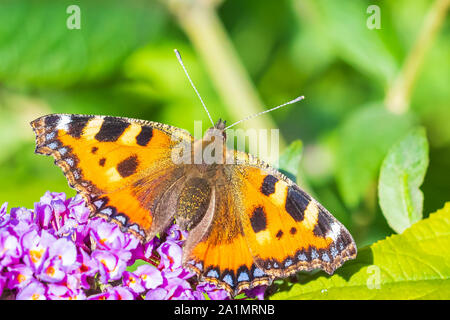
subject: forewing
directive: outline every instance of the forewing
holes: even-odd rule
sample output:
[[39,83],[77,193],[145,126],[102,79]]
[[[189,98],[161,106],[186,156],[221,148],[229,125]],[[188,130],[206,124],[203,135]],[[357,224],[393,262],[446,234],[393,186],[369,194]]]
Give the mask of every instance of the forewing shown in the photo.
[[54,156],[55,162],[63,171],[71,187],[75,188],[87,201],[93,213],[112,220],[141,238],[149,234],[156,213],[152,211],[162,196],[162,193],[173,185],[182,177],[183,171],[181,167],[174,164],[171,157],[171,153],[174,147],[182,141],[192,143],[192,137],[184,130],[158,123],[126,118],[83,115],[52,114],[34,120],[31,125],[36,135],[36,153]]

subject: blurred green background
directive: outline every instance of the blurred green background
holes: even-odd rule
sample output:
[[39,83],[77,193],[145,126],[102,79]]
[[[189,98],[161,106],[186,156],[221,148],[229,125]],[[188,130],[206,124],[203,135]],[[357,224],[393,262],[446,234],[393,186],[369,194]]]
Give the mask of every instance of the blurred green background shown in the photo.
[[[187,129],[193,134],[193,120],[209,120],[177,61],[172,49],[179,49],[190,73],[211,112],[213,119],[224,118],[232,122],[304,94],[306,100],[240,125],[244,129],[252,126],[279,128],[285,145],[300,138],[304,146],[298,183],[315,197],[349,228],[359,246],[371,243],[393,233],[381,213],[377,198],[377,181],[381,162],[390,146],[412,128],[420,124],[426,128],[430,146],[430,164],[423,186],[425,215],[441,207],[450,197],[450,26],[441,1],[407,0],[385,1],[324,0],[242,1],[177,0],[165,1],[47,1],[1,0],[0,5],[0,203],[9,202],[9,206],[31,207],[46,190],[66,192],[70,197],[76,193],[67,186],[66,179],[50,158],[34,154],[34,136],[28,122],[39,116],[54,112],[98,114],[132,117],[161,122]],[[81,29],[68,30],[66,23],[71,14],[66,12],[67,6],[77,4],[81,11]],[[372,3],[380,7],[381,29],[369,29],[366,22],[372,14],[366,10]]]

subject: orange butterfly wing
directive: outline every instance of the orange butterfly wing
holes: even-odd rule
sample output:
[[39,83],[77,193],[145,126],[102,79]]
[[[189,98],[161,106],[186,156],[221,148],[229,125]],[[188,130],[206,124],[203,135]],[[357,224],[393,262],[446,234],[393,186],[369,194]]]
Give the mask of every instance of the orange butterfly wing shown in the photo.
[[215,202],[206,215],[204,221],[190,233],[191,241],[186,248],[186,265],[204,279],[218,284],[235,296],[239,291],[261,285],[269,285],[275,277],[285,277],[299,271],[319,268],[331,273],[346,261],[356,256],[356,246],[349,232],[329,212],[291,181],[273,168],[244,153],[235,152],[244,164],[224,165],[225,186],[216,186]]
[[158,217],[156,207],[165,191],[169,190],[183,174],[181,168],[174,166],[171,157],[171,151],[181,140],[190,142],[194,139],[186,131],[159,123],[125,118],[96,116],[61,114],[52,114],[34,120],[31,124],[36,134],[36,152],[53,156],[57,165],[61,167],[70,185],[83,195],[94,213],[117,223],[125,229],[142,239],[151,238],[160,230],[155,230],[154,219],[162,220],[156,226],[162,230],[172,217],[162,214]]
[[247,241],[256,263],[268,274],[279,277],[285,277],[302,270],[309,270],[320,268],[331,274],[344,262],[356,256],[356,246],[350,234],[344,226],[338,221],[321,205],[295,184],[274,170],[271,174],[257,167],[244,167],[239,169],[239,174],[242,178],[241,192],[237,193],[243,208],[241,217],[244,231]]
[[232,295],[236,295],[239,291],[261,285],[269,285],[273,279],[263,272],[255,263],[242,228],[242,224],[239,217],[239,207],[235,204],[233,188],[225,185],[215,185],[210,205],[202,221],[190,232],[185,246],[183,259],[185,266],[198,274],[201,280],[206,280],[226,289]]

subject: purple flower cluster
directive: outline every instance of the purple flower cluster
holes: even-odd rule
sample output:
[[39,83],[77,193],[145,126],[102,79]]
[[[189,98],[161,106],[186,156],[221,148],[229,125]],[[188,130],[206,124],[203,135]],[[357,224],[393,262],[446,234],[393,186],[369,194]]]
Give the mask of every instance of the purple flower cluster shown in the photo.
[[[55,193],[47,192],[34,206],[34,210],[22,208],[12,208],[8,214],[6,202],[0,209],[0,299],[89,299],[93,300],[116,299],[148,299],[230,299],[227,292],[210,284],[197,282],[195,275],[182,267],[182,246],[187,236],[186,232],[180,230],[176,224],[172,225],[163,236],[164,241],[156,237],[145,245],[140,243],[137,238],[130,234],[122,232],[119,227],[100,218],[89,219],[89,211],[80,195],[67,199],[64,193]],[[248,295],[261,298],[265,290],[259,288]]]

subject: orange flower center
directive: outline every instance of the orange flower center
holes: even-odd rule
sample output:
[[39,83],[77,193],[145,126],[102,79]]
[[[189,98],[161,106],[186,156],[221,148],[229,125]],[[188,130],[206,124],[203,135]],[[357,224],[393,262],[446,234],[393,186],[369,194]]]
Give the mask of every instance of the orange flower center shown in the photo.
[[30,256],[31,260],[35,263],[39,261],[41,258],[44,250],[43,249],[39,250],[35,249],[37,250],[30,250]]
[[55,269],[51,266],[47,268],[46,271],[47,274],[52,276],[53,274],[54,276],[55,270]]
[[26,276],[22,275],[24,274],[19,274],[17,278],[17,281],[20,283],[26,280]]

